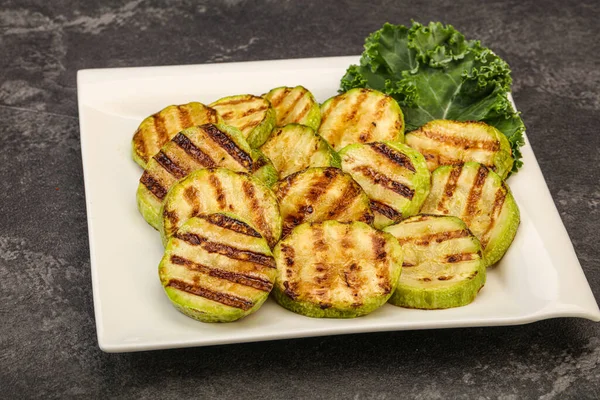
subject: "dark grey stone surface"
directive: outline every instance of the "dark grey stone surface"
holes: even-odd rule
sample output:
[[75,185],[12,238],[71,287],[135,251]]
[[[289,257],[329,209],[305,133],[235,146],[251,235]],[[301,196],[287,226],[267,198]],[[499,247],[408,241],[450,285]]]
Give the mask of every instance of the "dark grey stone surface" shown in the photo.
[[550,320],[523,326],[352,335],[129,354],[105,354],[98,350],[94,323],[76,98],[76,71],[83,68],[183,64],[359,54],[365,36],[386,21],[409,24],[411,18],[423,22],[439,20],[452,24],[471,38],[478,38],[507,60],[513,68],[515,100],[523,113],[532,145],[596,298],[600,297],[600,250],[597,245],[600,222],[600,66],[600,7],[596,1],[434,1],[423,3],[404,1],[129,1],[84,1],[0,0],[0,372],[0,398],[38,398],[263,398],[439,399],[443,398],[486,399],[583,399],[600,397],[600,324],[578,319]]

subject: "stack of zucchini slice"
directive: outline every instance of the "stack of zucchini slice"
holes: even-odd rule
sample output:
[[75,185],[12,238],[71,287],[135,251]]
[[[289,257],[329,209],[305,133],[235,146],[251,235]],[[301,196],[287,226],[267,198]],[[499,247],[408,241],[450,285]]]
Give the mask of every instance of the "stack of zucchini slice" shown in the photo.
[[519,209],[505,181],[513,162],[507,139],[497,130],[483,123],[434,120],[405,136],[403,114],[395,99],[373,89],[354,89],[331,98],[320,105],[304,86],[276,88],[261,96],[246,94],[224,97],[207,106],[197,103],[168,107],[144,120],[135,133],[132,144],[133,159],[144,168],[137,190],[137,205],[144,219],[160,232],[166,249],[158,270],[165,292],[175,307],[186,315],[205,322],[230,322],[257,311],[271,293],[280,305],[297,313],[313,317],[349,318],[369,314],[387,302],[400,307],[434,309],[463,306],[472,302],[486,281],[486,268],[501,259],[515,236],[519,221]]

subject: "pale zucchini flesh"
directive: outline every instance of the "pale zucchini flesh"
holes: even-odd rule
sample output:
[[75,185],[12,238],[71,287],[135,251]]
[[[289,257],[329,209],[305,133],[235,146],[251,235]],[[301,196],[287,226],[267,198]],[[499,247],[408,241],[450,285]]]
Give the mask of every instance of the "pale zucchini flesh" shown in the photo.
[[192,102],[181,105],[171,105],[152,115],[144,119],[134,134],[132,142],[132,156],[135,162],[143,168],[145,168],[148,161],[172,138],[179,132],[186,128],[207,123],[219,124],[222,120],[217,111],[198,102]]
[[406,135],[406,144],[422,153],[426,159],[429,170],[433,172],[439,165],[456,165],[471,161],[483,164],[504,179],[512,169],[514,160],[511,153],[511,147],[506,136],[494,127],[482,122],[469,121],[433,120]]
[[402,249],[398,242],[392,235],[376,230],[363,222],[342,223],[335,221],[326,221],[319,223],[305,223],[298,226],[285,238],[280,241],[273,251],[277,266],[277,277],[273,292],[275,298],[278,303],[291,311],[311,317],[350,318],[367,314],[384,305],[395,289],[402,269]]
[[302,86],[294,87],[280,87],[273,89],[262,96],[271,103],[275,111],[276,117],[276,125],[280,127],[293,123],[305,125],[317,130],[321,121],[321,114],[319,105],[310,91]]
[[403,267],[397,288],[388,302],[397,306],[421,309],[440,309],[463,306],[472,302],[485,283],[486,277],[486,266],[482,256],[482,249],[479,241],[469,230],[463,221],[456,217],[431,215],[416,215],[397,224],[386,227],[384,231],[390,233],[397,238],[404,251]]
[[404,121],[402,112],[397,102],[391,97],[375,90],[363,88],[356,88],[331,98],[326,101],[321,107],[322,120],[318,132],[337,152],[346,146],[355,143],[365,143],[383,141],[404,142]]
[[373,223],[373,214],[370,208],[369,199],[359,185],[354,181],[350,175],[337,168],[329,167],[327,168],[311,168],[293,174],[278,183],[273,189],[278,199],[283,223],[283,236],[287,235],[295,226],[305,222],[319,222],[327,220],[334,220],[342,222],[359,221],[369,224]]
[[224,97],[214,102],[209,106],[217,111],[223,119],[225,123],[240,130],[243,136],[252,148],[258,148],[268,139],[275,125],[275,111],[267,100],[261,97],[246,94]]
[[293,173],[312,167],[340,167],[340,161],[339,156],[329,145],[326,141],[322,138],[311,128],[307,126],[298,124],[288,124],[275,130],[272,135],[261,148],[265,155],[271,159],[281,178],[283,178]]
[[251,173],[263,181],[269,186],[278,180],[277,173],[270,161],[257,150],[251,149],[238,130],[225,124],[206,124],[185,129],[176,135],[155,155],[150,159],[140,180],[137,192],[137,199],[138,209],[149,224],[159,230],[161,220],[160,209],[164,198],[173,184],[195,170],[210,167],[223,167],[235,171]]
[[173,185],[164,199],[160,213],[162,220],[160,231],[165,245],[170,237],[189,219],[200,214],[225,212],[234,214],[254,227],[267,241],[272,248],[281,237],[281,218],[277,199],[272,191],[261,181],[243,172],[236,172],[223,168],[208,168],[195,171]]
[[373,142],[375,143],[349,145],[340,152],[343,170],[348,173],[358,182],[370,199],[375,218],[374,224],[375,228],[381,228],[417,213],[428,195],[430,187],[430,175],[424,157],[415,150],[401,143],[385,142]]
[[251,226],[234,215],[225,213],[202,215],[189,219],[169,240],[159,267],[159,276],[166,293],[174,306],[189,317],[205,322],[228,322],[237,320],[258,310],[267,298],[273,286],[276,275],[276,265],[267,241]]
[[468,162],[463,165],[453,166],[441,166],[432,173],[432,185],[430,193],[421,210],[422,213],[457,216],[462,219],[482,244],[484,258],[487,266],[493,265],[502,258],[515,237],[520,221],[519,209],[508,187],[498,175],[480,163]]

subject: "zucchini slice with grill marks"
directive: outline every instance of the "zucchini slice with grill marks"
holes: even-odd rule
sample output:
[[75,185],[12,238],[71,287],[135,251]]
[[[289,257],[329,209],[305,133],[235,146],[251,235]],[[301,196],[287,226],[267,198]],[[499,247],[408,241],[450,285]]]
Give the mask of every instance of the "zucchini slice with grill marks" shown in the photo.
[[461,218],[480,241],[483,248],[483,254],[487,267],[500,260],[514,239],[520,220],[519,209],[508,187],[498,175],[483,165],[475,162],[468,162],[463,165],[453,166],[442,166],[433,171],[431,191],[421,210],[422,213],[451,215]]
[[422,153],[426,159],[429,170],[433,172],[439,165],[456,165],[471,161],[483,164],[495,172],[504,179],[511,170],[514,160],[512,156],[509,142],[505,135],[492,126],[482,122],[466,122],[447,120],[434,120],[427,123],[420,128],[406,135],[406,144]]
[[403,114],[398,104],[393,98],[375,90],[363,88],[356,88],[331,98],[321,105],[322,118],[318,133],[337,151],[350,144],[357,143],[366,143],[380,141],[404,142],[404,123]]
[[207,123],[219,123],[223,120],[214,109],[197,102],[180,105],[171,105],[156,113],[144,119],[134,134],[132,142],[132,156],[135,162],[144,168],[151,157],[158,153],[163,146],[180,131],[186,128]]
[[275,130],[273,134],[260,149],[273,161],[275,167],[279,172],[281,178],[310,167],[340,167],[340,161],[339,156],[329,145],[326,141],[322,138],[311,128],[307,126],[298,124],[289,124]]
[[318,222],[328,220],[334,220],[342,222],[359,221],[369,224],[373,223],[373,214],[369,205],[369,199],[359,185],[354,181],[350,175],[337,168],[330,167],[326,168],[312,168],[290,175],[275,185],[273,189],[279,201],[281,214],[283,221],[283,236],[287,235],[295,226],[305,222]]
[[223,119],[225,123],[240,130],[243,136],[251,147],[256,148],[260,147],[269,137],[275,125],[275,112],[268,101],[261,97],[247,94],[225,97],[214,102],[209,106],[217,111]]
[[264,179],[266,184],[270,186],[277,181],[277,172],[267,158],[257,150],[252,151],[237,129],[223,124],[206,124],[185,129],[173,137],[148,163],[139,183],[137,193],[137,200],[138,208],[148,223],[159,230],[161,222],[160,208],[163,200],[171,186],[178,180],[184,177],[193,171],[208,167],[223,167],[236,171],[252,173],[260,179]]
[[320,108],[312,93],[302,86],[294,87],[280,87],[273,89],[262,96],[270,102],[276,113],[276,126],[284,126],[291,123],[295,123],[305,125],[317,130],[320,124],[321,118]]
[[375,216],[374,227],[380,228],[417,213],[429,193],[430,185],[430,174],[427,168],[425,160],[421,154],[405,145],[400,143],[384,142],[373,142],[375,143],[349,145],[340,152],[343,170],[351,175],[361,186],[371,200],[371,207]]
[[168,243],[162,260],[159,266],[159,274],[163,287],[174,306],[187,316],[206,322],[228,322],[237,320],[258,310],[267,298],[273,286],[276,275],[276,264],[267,242],[255,229],[232,214],[214,213],[192,218],[182,225]]
[[160,229],[164,244],[188,219],[199,214],[226,212],[234,214],[254,227],[267,241],[270,247],[274,247],[281,235],[281,218],[277,199],[272,191],[263,183],[256,178],[242,172],[236,172],[223,168],[208,168],[198,170],[191,173],[172,187],[164,199],[161,210],[162,222]]
[[402,249],[397,240],[390,234],[379,231],[362,222],[341,223],[336,221],[326,221],[319,223],[305,223],[298,226],[285,238],[280,241],[273,251],[277,266],[277,277],[273,292],[275,298],[278,303],[291,311],[311,317],[350,318],[368,314],[384,304],[396,288],[402,267]]
[[458,218],[449,216],[417,215],[384,229],[398,239],[404,251],[403,267],[397,288],[388,302],[397,306],[421,309],[439,309],[464,306],[472,302],[485,283],[486,277],[486,266],[482,256],[482,249],[479,241],[468,229],[464,222]]

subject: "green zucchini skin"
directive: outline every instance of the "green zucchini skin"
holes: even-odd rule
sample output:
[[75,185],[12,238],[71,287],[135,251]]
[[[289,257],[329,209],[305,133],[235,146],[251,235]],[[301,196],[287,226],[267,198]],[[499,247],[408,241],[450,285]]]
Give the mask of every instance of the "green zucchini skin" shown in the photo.
[[259,151],[251,148],[244,139],[240,131],[228,125],[222,124],[207,124],[188,128],[178,133],[155,155],[150,159],[140,180],[136,195],[138,209],[146,221],[156,229],[160,229],[161,220],[160,209],[164,198],[169,189],[180,179],[186,176],[191,172],[199,169],[218,166],[225,167],[234,171],[251,173],[270,186],[278,180],[278,174],[271,162]]
[[500,260],[508,249],[516,234],[520,221],[520,213],[516,202],[508,186],[497,174],[481,164],[474,162],[468,162],[462,165],[438,167],[432,174],[432,184],[430,193],[421,210],[422,213],[442,215],[451,215],[461,218],[482,244],[484,258],[487,266],[491,266]]
[[286,237],[279,242],[273,251],[277,266],[277,278],[272,292],[275,299],[280,305],[296,313],[311,317],[322,318],[352,318],[368,314],[385,304],[396,288],[402,267],[402,249],[398,242],[392,235],[377,230],[362,222],[343,223],[335,221],[326,221],[317,223],[305,223],[298,226]]
[[319,105],[310,91],[301,85],[294,87],[281,87],[275,88],[262,96],[271,103],[276,115],[276,126],[281,127],[293,123],[305,125],[310,127],[316,131],[321,123],[321,113]]
[[252,149],[252,157],[254,161],[251,175],[263,182],[266,186],[271,187],[279,181],[279,174],[273,163],[271,159],[258,149]]
[[160,233],[165,245],[170,237],[189,219],[197,215],[202,214],[226,212],[234,214],[254,227],[267,241],[272,248],[281,237],[282,221],[276,196],[265,184],[256,178],[246,173],[233,171],[223,168],[207,168],[195,171],[173,185],[164,199],[160,213],[161,217]]
[[164,255],[159,266],[159,276],[164,289],[175,308],[190,317],[205,322],[233,322],[257,311],[268,297],[275,281],[276,271],[274,258],[267,242],[255,229],[235,215],[227,213],[217,213],[193,217],[180,227],[174,236],[169,239]]
[[275,193],[278,199],[283,223],[283,236],[287,235],[295,226],[305,222],[319,222],[327,220],[335,220],[341,222],[361,221],[371,225],[374,217],[370,207],[369,198],[350,175],[337,168],[330,167],[326,168],[317,167],[304,170],[290,175],[273,187]]
[[146,168],[148,161],[172,138],[179,132],[187,128],[208,123],[217,124],[221,123],[222,119],[214,109],[198,102],[192,102],[187,104],[177,105],[171,105],[148,117],[143,120],[133,135],[132,144],[132,157],[135,162],[143,168]]
[[404,142],[404,120],[401,108],[393,98],[378,91],[364,88],[356,88],[333,97],[324,102],[321,107],[322,120],[318,132],[337,152],[346,146],[355,143],[367,143],[381,141]]
[[339,153],[342,160],[342,170],[350,174],[361,186],[371,200],[371,207],[375,216],[374,226],[379,229],[417,213],[429,193],[430,187],[430,175],[424,157],[418,152],[402,143],[390,142],[374,142],[366,144],[354,144],[346,147]]
[[402,307],[422,309],[441,309],[464,306],[472,302],[486,282],[486,267],[480,242],[468,229],[465,223],[457,217],[433,215],[416,215],[397,224],[386,227],[384,231],[390,233],[397,238],[404,250],[403,273],[399,280],[397,288],[389,300],[391,304]]
[[240,130],[243,136],[252,148],[259,148],[270,136],[275,125],[276,119],[275,111],[269,101],[261,97],[248,94],[239,95],[224,97],[210,104],[210,107],[216,110],[223,119],[225,123]]
[[505,179],[511,170],[514,162],[509,141],[500,131],[484,122],[441,120],[433,120],[406,135],[406,144],[422,153],[427,161],[428,167],[431,172],[441,165],[456,165],[471,161],[482,163],[498,174],[501,178]]
[[290,124],[277,128],[269,139],[260,149],[271,159],[281,178],[306,169],[312,167],[340,167],[340,160],[339,156],[324,139],[319,136],[313,129],[307,126],[298,124]]

